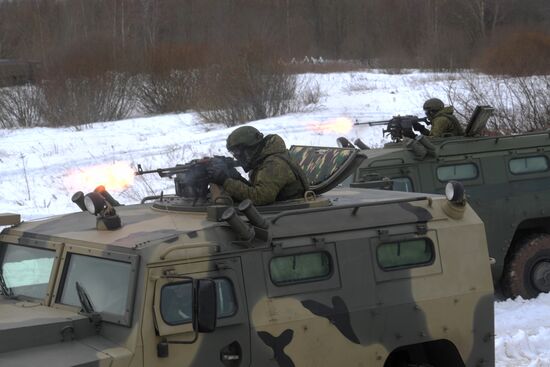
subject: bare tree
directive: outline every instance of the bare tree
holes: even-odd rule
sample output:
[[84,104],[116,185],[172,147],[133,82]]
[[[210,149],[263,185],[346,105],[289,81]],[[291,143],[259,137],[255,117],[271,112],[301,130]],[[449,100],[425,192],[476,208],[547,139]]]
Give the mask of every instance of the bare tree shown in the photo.
[[459,82],[450,82],[444,89],[451,104],[455,106],[465,120],[470,116],[476,105],[489,105],[495,108],[494,117],[489,120],[489,127],[493,132],[504,133],[517,133],[530,131],[545,130],[550,127],[550,97],[546,91],[550,88],[550,76],[521,77],[517,78],[501,77],[494,77],[469,73],[465,73],[460,75]]
[[40,111],[41,97],[40,90],[32,86],[21,86],[13,88],[0,88],[0,127],[5,128],[24,128],[37,126],[41,123]]

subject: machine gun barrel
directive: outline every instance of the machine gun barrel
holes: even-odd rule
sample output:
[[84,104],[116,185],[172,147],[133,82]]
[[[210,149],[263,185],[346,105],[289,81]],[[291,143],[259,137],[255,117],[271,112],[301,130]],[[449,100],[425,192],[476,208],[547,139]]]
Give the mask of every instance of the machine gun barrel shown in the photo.
[[[371,126],[384,125],[388,124],[392,120],[397,117],[402,117],[400,116],[394,116],[392,119],[388,120],[368,121],[357,121],[353,124],[356,125],[367,125]],[[405,117],[413,117],[415,118],[417,122],[427,122],[427,117],[419,118],[415,116],[402,116]]]
[[212,180],[209,171],[210,168],[221,163],[225,165],[228,170],[235,170],[235,167],[241,166],[241,163],[229,157],[219,156],[212,156],[199,159],[195,159],[187,163],[167,168],[162,168],[151,170],[145,170],[138,164],[135,175],[141,175],[153,173],[157,173],[161,177],[168,177],[174,179],[175,191],[175,196],[188,199],[192,199],[193,207],[198,201],[202,202],[206,200],[210,191]]
[[176,174],[188,172],[198,166],[207,166],[212,159],[222,159],[227,166],[232,167],[237,167],[241,165],[238,161],[228,157],[218,156],[212,157],[207,157],[200,159],[196,159],[189,162],[188,163],[167,168],[161,168],[150,170],[143,170],[141,164],[137,164],[137,171],[133,173],[137,176],[146,174],[157,173],[161,177],[172,177],[176,175]]
[[143,170],[141,164],[137,164],[137,171],[133,173],[137,176],[147,174],[156,173],[161,177],[171,177],[176,174],[178,173],[182,173],[190,169],[191,168],[186,165],[178,166],[167,168],[161,168],[150,170]]
[[378,121],[357,121],[353,124],[356,125],[367,125],[372,126],[381,125],[385,125],[391,120],[380,120]]

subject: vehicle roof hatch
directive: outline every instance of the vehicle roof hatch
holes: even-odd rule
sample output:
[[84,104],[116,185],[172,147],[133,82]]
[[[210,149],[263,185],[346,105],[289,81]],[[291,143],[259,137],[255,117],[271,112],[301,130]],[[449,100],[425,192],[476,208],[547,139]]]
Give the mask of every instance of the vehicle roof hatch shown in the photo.
[[310,190],[318,195],[328,191],[335,187],[349,176],[353,172],[358,168],[361,163],[366,157],[359,149],[351,148],[328,147],[300,146],[292,145],[289,150],[290,157],[303,169],[310,186]]
[[488,119],[493,115],[494,109],[493,107],[486,105],[478,105],[474,110],[470,118],[465,131],[465,136],[470,137],[480,135],[483,130],[485,129]]

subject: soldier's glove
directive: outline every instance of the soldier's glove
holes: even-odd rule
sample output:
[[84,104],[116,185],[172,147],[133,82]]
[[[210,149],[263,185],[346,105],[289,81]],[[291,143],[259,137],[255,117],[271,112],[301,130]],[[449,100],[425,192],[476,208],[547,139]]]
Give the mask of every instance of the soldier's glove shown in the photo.
[[429,130],[423,126],[420,122],[416,121],[415,120],[412,124],[414,130],[419,132],[423,135],[429,135]]
[[213,158],[209,163],[206,169],[209,176],[210,181],[219,185],[223,185],[226,179],[231,178],[237,179],[241,179],[241,175],[238,172],[234,167],[230,167],[222,160],[217,159]]

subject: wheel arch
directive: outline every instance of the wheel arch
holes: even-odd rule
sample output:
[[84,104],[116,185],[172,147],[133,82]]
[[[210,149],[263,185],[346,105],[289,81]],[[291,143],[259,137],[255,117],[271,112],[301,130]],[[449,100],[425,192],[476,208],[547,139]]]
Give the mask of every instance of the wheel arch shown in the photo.
[[421,343],[401,346],[393,350],[388,356],[383,367],[396,367],[416,365],[421,366],[429,366],[464,367],[465,364],[457,348],[450,340],[444,339],[439,339]]
[[514,235],[510,244],[506,252],[504,260],[503,268],[504,270],[508,262],[514,253],[525,243],[528,238],[542,234],[550,234],[550,217],[541,217],[537,218],[532,218],[526,219],[519,224],[516,228]]
[[526,299],[535,297],[541,292],[546,292],[550,291],[550,234],[544,230],[544,227],[530,227],[531,230],[521,231],[516,235],[513,245],[511,245],[507,255],[502,276],[500,282],[501,288],[505,296],[510,297],[521,296]]

